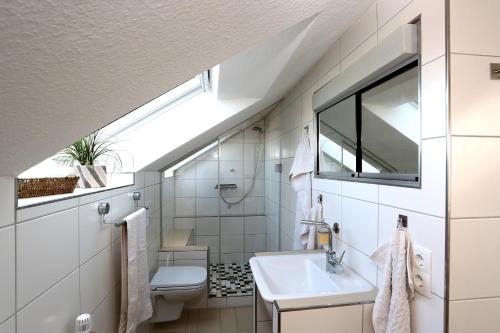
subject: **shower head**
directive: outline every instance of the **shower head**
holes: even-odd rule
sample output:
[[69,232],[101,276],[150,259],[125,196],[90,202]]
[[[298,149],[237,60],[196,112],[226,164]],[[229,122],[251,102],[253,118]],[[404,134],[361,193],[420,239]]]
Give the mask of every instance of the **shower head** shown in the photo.
[[263,131],[262,127],[258,126],[255,126],[251,129],[258,132],[260,133],[258,134],[263,134],[264,130]]

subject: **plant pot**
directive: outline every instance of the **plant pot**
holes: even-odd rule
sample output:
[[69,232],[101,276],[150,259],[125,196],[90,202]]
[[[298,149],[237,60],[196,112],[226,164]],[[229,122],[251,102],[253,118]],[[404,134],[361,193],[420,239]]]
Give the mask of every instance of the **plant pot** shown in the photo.
[[106,166],[79,165],[74,167],[75,174],[80,177],[78,184],[78,188],[92,188],[105,187],[107,183]]

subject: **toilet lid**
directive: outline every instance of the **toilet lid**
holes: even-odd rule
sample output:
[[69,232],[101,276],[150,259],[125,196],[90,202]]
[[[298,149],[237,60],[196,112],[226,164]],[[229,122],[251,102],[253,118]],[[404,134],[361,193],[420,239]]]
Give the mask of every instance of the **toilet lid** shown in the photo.
[[164,288],[197,286],[201,284],[205,283],[207,275],[206,269],[201,267],[181,266],[175,267],[159,267],[158,271],[154,276],[150,283],[152,289],[160,288]]

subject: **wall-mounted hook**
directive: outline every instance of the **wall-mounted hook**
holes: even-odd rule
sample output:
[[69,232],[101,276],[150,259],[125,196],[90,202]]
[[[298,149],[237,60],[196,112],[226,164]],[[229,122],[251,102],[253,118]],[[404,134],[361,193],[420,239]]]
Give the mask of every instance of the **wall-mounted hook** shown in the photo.
[[107,202],[100,202],[98,205],[98,214],[100,215],[101,223],[106,223],[105,220],[105,215],[107,215],[109,213],[110,209],[110,204]]

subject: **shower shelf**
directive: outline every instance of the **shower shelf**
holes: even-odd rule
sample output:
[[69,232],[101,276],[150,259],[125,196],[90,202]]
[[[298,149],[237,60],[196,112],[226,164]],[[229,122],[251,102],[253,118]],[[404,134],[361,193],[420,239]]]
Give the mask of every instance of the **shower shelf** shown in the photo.
[[237,185],[235,184],[216,184],[214,188],[217,189],[219,189],[219,185],[221,190],[228,189],[236,189],[237,187]]

